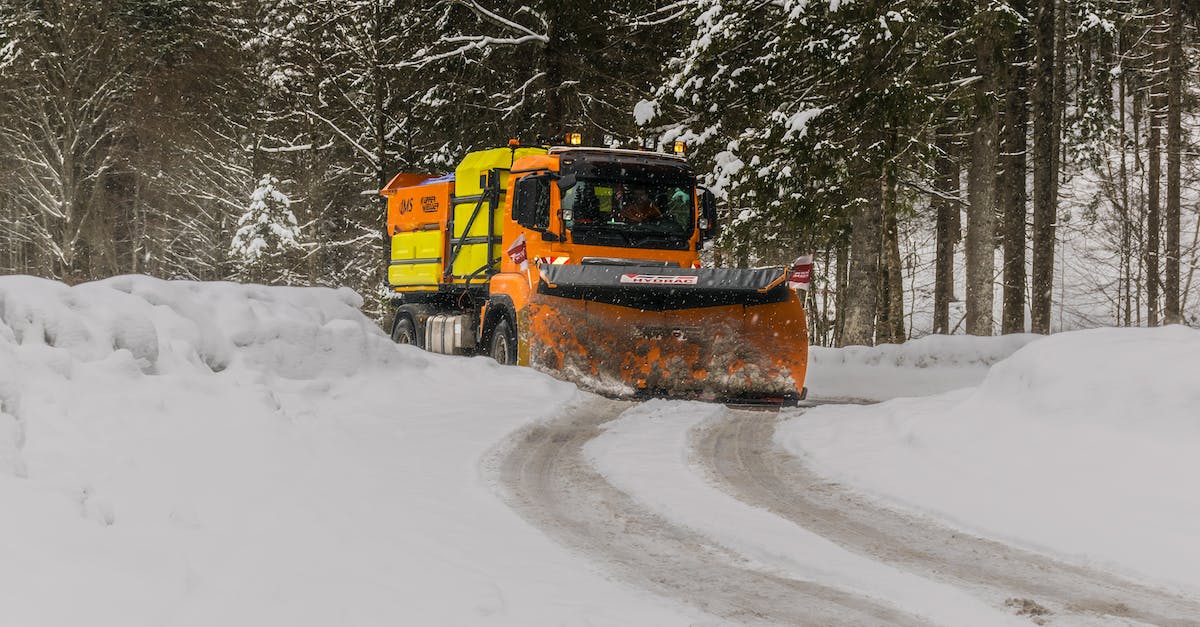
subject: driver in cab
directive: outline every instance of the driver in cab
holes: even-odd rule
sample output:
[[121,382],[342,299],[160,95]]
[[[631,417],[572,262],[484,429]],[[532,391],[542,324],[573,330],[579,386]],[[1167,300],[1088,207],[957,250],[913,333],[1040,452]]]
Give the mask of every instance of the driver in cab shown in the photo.
[[656,221],[663,218],[662,209],[654,203],[646,189],[637,187],[627,187],[622,195],[620,213],[621,219],[627,223],[638,224]]

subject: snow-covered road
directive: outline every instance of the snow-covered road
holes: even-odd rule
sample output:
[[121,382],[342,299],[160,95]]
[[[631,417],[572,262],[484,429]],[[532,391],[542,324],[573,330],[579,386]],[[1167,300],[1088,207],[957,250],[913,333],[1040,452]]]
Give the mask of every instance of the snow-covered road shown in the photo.
[[512,449],[501,453],[498,464],[509,503],[553,539],[602,564],[622,580],[694,606],[725,621],[740,623],[811,625],[852,624],[916,625],[925,623],[900,610],[816,581],[799,580],[757,565],[688,525],[652,510],[605,480],[587,460],[582,447],[602,434],[601,427],[637,406],[595,397],[549,424],[531,426],[517,435]]
[[1102,617],[1134,620],[1157,625],[1194,625],[1200,618],[1200,601],[1127,580],[1102,571],[1086,568],[951,528],[933,519],[889,509],[846,486],[821,475],[779,446],[774,437],[779,422],[756,413],[730,412],[721,419],[707,422],[691,435],[697,462],[721,488],[746,503],[760,507],[853,551],[902,570],[964,589],[992,604],[1018,609],[1040,607],[1057,617],[1055,624],[1103,622]]
[[774,412],[728,410],[720,406],[656,401],[637,405],[593,398],[549,423],[528,427],[496,453],[495,461],[508,503],[558,542],[603,565],[616,578],[701,609],[727,622],[794,625],[863,624],[1015,625],[1051,621],[1057,625],[1194,625],[1200,614],[1200,601],[958,531],[938,522],[885,508],[817,474],[773,441],[779,417]]

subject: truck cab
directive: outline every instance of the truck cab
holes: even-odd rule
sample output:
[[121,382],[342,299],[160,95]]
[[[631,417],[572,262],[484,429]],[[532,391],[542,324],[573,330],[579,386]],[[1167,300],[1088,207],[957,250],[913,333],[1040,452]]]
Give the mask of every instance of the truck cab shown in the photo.
[[539,258],[551,258],[557,263],[602,263],[607,259],[635,259],[660,262],[667,267],[698,267],[700,243],[715,234],[715,206],[708,192],[697,189],[695,175],[685,160],[675,156],[628,150],[566,148],[552,149],[545,155],[522,158],[513,164],[511,230],[506,229],[506,243],[523,236],[530,253]]

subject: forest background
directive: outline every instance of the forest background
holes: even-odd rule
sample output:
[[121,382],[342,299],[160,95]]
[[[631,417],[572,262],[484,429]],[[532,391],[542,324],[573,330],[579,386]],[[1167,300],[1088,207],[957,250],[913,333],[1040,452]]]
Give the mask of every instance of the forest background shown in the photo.
[[368,296],[370,312],[383,317],[384,205],[376,191],[397,172],[446,172],[469,150],[581,131],[589,144],[660,149],[682,139],[698,172],[722,200],[723,233],[706,255],[722,265],[786,264],[799,254],[815,251],[814,285],[808,296],[812,341],[827,345],[884,343],[932,333],[1047,332],[1100,325],[1200,324],[1197,122],[1197,2],[1179,0],[852,1],[848,0],[425,0],[0,0],[0,273],[32,274],[73,283],[132,272],[168,278],[351,287]]

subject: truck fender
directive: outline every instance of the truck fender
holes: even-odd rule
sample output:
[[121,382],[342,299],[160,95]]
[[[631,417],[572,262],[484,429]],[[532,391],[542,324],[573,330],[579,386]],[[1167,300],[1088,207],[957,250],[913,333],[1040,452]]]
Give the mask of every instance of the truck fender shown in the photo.
[[402,318],[407,317],[413,321],[417,338],[417,346],[421,348],[425,348],[424,343],[426,323],[427,319],[436,312],[435,308],[427,305],[419,304],[403,304],[396,307],[390,330],[394,334],[396,325]]
[[506,294],[492,294],[484,307],[482,319],[478,329],[478,346],[487,347],[490,343],[492,330],[502,317],[507,317],[514,328],[518,333],[516,311],[512,299]]

